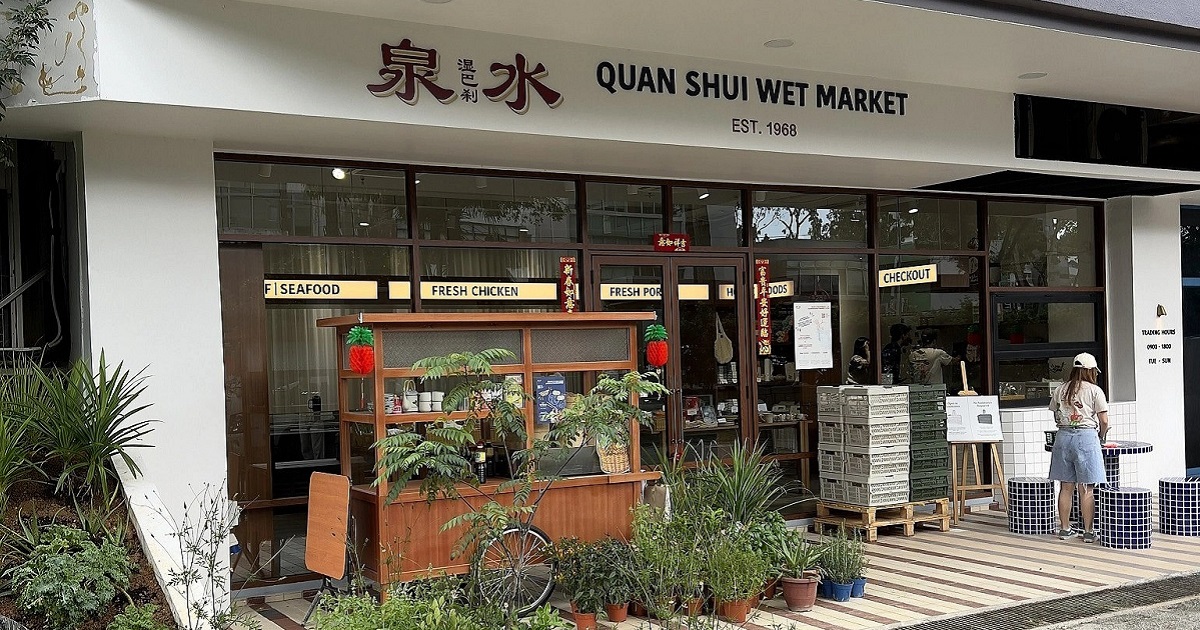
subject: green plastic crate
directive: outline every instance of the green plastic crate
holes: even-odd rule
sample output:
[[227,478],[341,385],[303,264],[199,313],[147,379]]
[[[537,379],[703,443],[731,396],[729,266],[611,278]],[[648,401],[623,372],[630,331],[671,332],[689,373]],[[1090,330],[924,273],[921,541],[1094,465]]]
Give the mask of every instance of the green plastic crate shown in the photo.
[[910,443],[941,442],[946,442],[947,438],[947,429],[943,426],[942,428],[927,430],[910,430]]
[[948,498],[950,494],[950,490],[949,486],[939,488],[935,488],[927,490],[919,491],[914,490],[910,491],[909,500],[913,502],[930,501],[936,499],[941,499]]
[[917,414],[910,414],[910,432],[940,430],[944,432],[947,427],[947,417],[945,413],[939,413]]
[[950,459],[948,456],[939,458],[915,459],[910,461],[910,474],[931,472],[944,473],[948,471],[950,466]]
[[944,399],[937,399],[939,400],[911,402],[909,403],[910,413],[914,414],[925,413],[946,413],[946,403]]
[[914,473],[910,474],[910,487],[913,491],[935,489],[948,488],[950,484],[950,476],[948,472],[938,472],[934,473]]
[[919,384],[909,385],[909,399],[910,405],[915,402],[917,403],[941,400],[944,404],[947,392],[945,383],[942,384],[929,385]]

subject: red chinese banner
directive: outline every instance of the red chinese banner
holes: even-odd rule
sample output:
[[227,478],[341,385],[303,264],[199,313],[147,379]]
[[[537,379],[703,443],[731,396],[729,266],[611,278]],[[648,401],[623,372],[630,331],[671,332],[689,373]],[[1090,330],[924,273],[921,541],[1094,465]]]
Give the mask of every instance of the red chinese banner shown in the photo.
[[655,251],[668,252],[686,252],[690,250],[690,237],[688,234],[668,233],[657,233],[653,235],[652,242]]
[[560,271],[559,290],[559,298],[561,311],[567,313],[574,313],[578,311],[579,307],[577,277],[577,259],[573,257],[560,257],[559,264]]
[[770,285],[769,259],[755,259],[754,271],[755,299],[756,341],[759,355],[770,355],[772,351],[771,336]]

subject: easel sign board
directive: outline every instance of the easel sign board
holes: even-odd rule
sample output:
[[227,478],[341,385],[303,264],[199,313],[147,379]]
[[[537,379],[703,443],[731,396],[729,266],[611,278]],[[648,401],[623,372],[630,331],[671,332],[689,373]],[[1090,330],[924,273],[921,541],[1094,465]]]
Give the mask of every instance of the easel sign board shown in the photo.
[[345,577],[350,486],[350,480],[346,476],[315,472],[311,475],[310,482],[305,555],[305,565],[308,570],[332,579],[341,579]]
[[976,442],[1003,442],[1003,435],[1000,421],[999,400],[998,396],[956,396],[947,398],[946,404],[947,416],[947,438],[949,442],[957,443]]

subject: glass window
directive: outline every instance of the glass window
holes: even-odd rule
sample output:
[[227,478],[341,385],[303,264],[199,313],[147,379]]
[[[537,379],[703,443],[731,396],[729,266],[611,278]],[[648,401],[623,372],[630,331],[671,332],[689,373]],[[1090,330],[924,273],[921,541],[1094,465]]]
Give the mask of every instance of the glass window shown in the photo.
[[512,242],[575,242],[577,238],[575,181],[571,180],[522,179],[503,177],[422,173],[417,175],[418,238],[433,240],[495,241]]
[[[1029,302],[997,300],[995,315],[998,337],[996,341],[996,351],[1002,350],[1006,345],[1015,346],[1023,344],[1058,343],[1097,343],[1098,304],[1087,302]],[[1063,298],[1071,299],[1068,295]]]
[[253,234],[307,236],[354,236],[380,238],[408,238],[405,172],[397,170],[332,168],[328,166],[314,166],[218,161],[215,170],[219,231],[228,234]]
[[1043,294],[993,294],[993,318],[996,334],[993,341],[996,358],[997,393],[1008,406],[1039,405],[1047,403],[1053,389],[1069,377],[1074,356],[1080,352],[1091,352],[1103,364],[1105,351],[1102,329],[1103,295],[1098,293]]
[[[760,436],[770,453],[785,454],[811,451],[816,442],[815,429],[817,416],[816,387],[843,384],[858,340],[867,338],[870,347],[872,333],[869,292],[870,262],[865,255],[800,255],[768,254],[771,284],[772,355],[758,358],[756,364],[759,398],[758,403],[766,405],[767,412],[759,415]],[[829,367],[808,369],[797,365],[794,341],[796,305],[829,305],[831,336]],[[861,382],[872,383],[874,354],[870,352]]]
[[560,309],[558,297],[559,259],[563,256],[580,256],[577,250],[421,247],[421,277],[422,310],[428,312],[554,312]]
[[676,187],[672,189],[672,211],[671,232],[690,234],[692,246],[738,247],[745,244],[742,237],[742,213],[741,192],[737,190],[696,187]]
[[981,385],[984,335],[981,326],[979,257],[944,257],[889,256],[880,258],[880,271],[935,265],[937,270],[936,282],[880,287],[881,327],[888,339],[879,353],[883,383],[907,384],[912,383],[949,383],[948,392],[952,394],[962,389],[959,363],[965,362],[970,383],[978,391],[987,391]]
[[650,245],[653,234],[663,232],[663,211],[662,186],[626,184],[588,183],[586,192],[588,231],[591,242],[601,244]]
[[1097,250],[1095,228],[1096,207],[1088,206],[999,202],[988,204],[990,242],[990,281],[993,286],[1097,286]]
[[861,195],[817,194],[767,191],[754,191],[753,225],[756,242],[767,247],[810,247],[867,246],[867,197]]
[[408,247],[346,245],[286,244],[268,244],[263,244],[264,266],[266,274],[281,274],[345,276],[407,276],[410,272],[410,256]]
[[879,247],[889,249],[965,250],[979,250],[977,203],[970,200],[910,197],[880,196],[879,201]]

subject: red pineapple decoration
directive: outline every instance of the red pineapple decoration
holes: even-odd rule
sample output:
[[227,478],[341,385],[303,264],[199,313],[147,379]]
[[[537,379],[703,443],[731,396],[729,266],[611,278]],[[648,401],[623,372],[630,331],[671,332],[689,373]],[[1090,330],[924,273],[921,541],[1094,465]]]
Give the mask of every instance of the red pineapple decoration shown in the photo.
[[668,362],[669,352],[667,343],[668,335],[665,327],[659,324],[653,324],[648,326],[644,335],[644,339],[646,342],[646,358],[649,365],[655,367],[661,367]]
[[373,372],[375,362],[373,333],[370,328],[362,326],[354,326],[348,333],[346,342],[349,347],[349,366],[353,372],[361,374],[369,374]]

